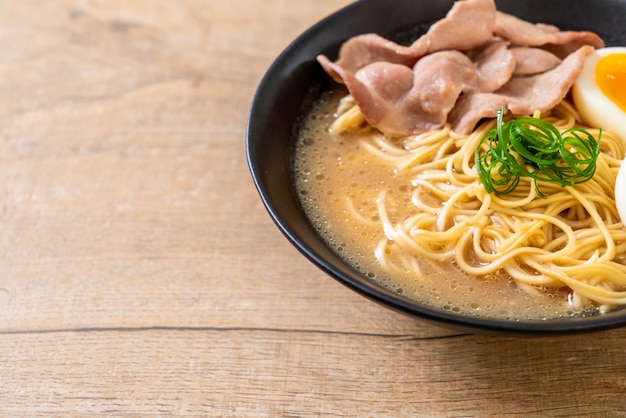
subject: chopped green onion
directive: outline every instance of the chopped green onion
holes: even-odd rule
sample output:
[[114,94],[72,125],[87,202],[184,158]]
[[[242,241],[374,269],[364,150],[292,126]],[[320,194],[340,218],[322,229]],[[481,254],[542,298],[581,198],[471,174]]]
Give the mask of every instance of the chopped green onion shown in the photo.
[[[562,133],[551,123],[543,119],[527,117],[516,119],[503,123],[503,108],[497,112],[497,126],[488,133],[480,142],[475,152],[476,172],[488,193],[507,194],[516,189],[521,177],[529,177],[535,180],[535,188],[539,197],[546,198],[539,188],[539,182],[555,182],[564,187],[588,181],[595,174],[597,160],[600,150],[601,129],[597,139],[582,128],[571,128]],[[487,150],[483,149],[486,142]]]

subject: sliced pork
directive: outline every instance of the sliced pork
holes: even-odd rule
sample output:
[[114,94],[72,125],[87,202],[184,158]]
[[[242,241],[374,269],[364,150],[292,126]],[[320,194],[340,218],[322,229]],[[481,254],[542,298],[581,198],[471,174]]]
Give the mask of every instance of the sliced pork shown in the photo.
[[544,73],[528,77],[514,77],[500,89],[493,93],[483,93],[469,94],[461,96],[450,114],[448,119],[456,133],[469,134],[482,118],[494,118],[500,108],[518,115],[530,115],[536,110],[543,112],[554,107],[565,97],[581,70],[585,59],[595,48],[586,45],[566,57],[560,65]]
[[439,128],[449,122],[458,133],[469,133],[482,118],[495,117],[497,110],[502,107],[516,114],[530,114],[537,110],[546,111],[563,99],[580,73],[584,59],[593,49],[604,46],[603,41],[593,32],[562,31],[551,25],[530,23],[508,14],[496,11],[494,0],[458,0],[445,17],[431,26],[427,33],[408,46],[402,46],[375,34],[357,36],[344,43],[340,50],[339,59],[334,62],[324,55],[317,56],[318,62],[333,79],[347,87],[369,124],[390,135],[409,135]]

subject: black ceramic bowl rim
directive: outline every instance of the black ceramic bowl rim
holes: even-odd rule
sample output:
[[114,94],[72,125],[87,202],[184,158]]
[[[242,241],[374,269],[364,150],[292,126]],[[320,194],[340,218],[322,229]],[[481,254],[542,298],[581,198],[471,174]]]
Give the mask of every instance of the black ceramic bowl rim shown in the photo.
[[[369,32],[373,32],[390,37],[419,23],[428,24],[444,16],[453,4],[451,0],[434,1],[422,0],[360,0],[325,18],[307,30],[288,46],[271,65],[260,83],[252,101],[246,132],[246,149],[248,164],[253,180],[265,207],[274,222],[289,241],[309,260],[328,275],[362,295],[384,306],[430,323],[471,333],[524,336],[572,334],[610,329],[626,325],[626,310],[622,309],[595,316],[547,320],[517,321],[474,317],[443,310],[401,296],[368,279],[352,268],[328,247],[309,222],[301,207],[293,186],[292,153],[298,119],[307,103],[307,94],[328,87],[330,82],[315,60],[316,55],[322,53],[334,59],[342,42],[352,36]],[[619,28],[626,14],[626,3],[622,0],[581,0],[574,2],[566,0],[507,0],[496,1],[498,9],[531,21],[555,24],[563,29],[594,30],[610,45],[626,45],[626,35]]]

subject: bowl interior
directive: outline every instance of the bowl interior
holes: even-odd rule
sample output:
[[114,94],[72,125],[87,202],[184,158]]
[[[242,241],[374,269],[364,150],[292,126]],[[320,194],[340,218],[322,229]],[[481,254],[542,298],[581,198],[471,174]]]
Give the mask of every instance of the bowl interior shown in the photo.
[[[515,335],[549,335],[590,331],[612,328],[626,324],[626,310],[622,309],[598,316],[541,321],[511,321],[471,317],[437,309],[403,297],[368,279],[351,267],[328,247],[311,225],[302,209],[295,193],[292,169],[292,154],[299,120],[311,102],[324,90],[330,87],[329,78],[314,59],[320,53],[335,58],[342,42],[352,36],[373,32],[399,41],[408,40],[424,32],[431,23],[445,16],[454,1],[395,0],[392,8],[387,0],[360,0],[321,21],[305,32],[286,48],[270,67],[261,82],[253,99],[247,127],[246,148],[249,167],[259,194],[272,219],[290,242],[307,258],[333,278],[374,301],[388,307],[432,323],[470,332]],[[626,32],[620,29],[626,15],[626,2],[617,0],[581,0],[574,2],[566,0],[507,0],[496,2],[498,9],[530,21],[553,24],[563,29],[596,31],[609,45],[626,45]]]

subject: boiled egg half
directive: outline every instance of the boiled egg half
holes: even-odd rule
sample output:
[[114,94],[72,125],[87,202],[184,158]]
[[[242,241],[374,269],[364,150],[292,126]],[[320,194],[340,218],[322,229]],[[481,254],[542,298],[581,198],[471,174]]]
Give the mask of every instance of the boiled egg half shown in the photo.
[[586,59],[582,71],[572,87],[572,93],[575,104],[583,120],[592,127],[601,128],[618,136],[626,142],[626,47],[607,47],[595,50]]
[[[576,106],[583,120],[589,125],[610,132],[626,142],[626,47],[608,47],[598,49],[589,55],[585,61],[582,71],[572,88],[572,95]],[[626,227],[626,160],[622,165],[616,180],[615,193],[616,205],[622,222]]]

